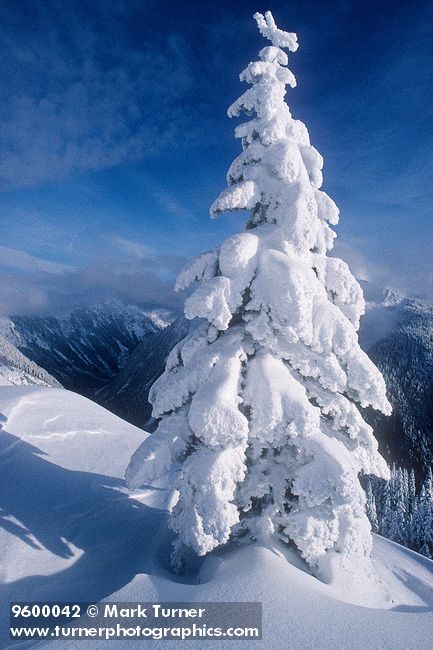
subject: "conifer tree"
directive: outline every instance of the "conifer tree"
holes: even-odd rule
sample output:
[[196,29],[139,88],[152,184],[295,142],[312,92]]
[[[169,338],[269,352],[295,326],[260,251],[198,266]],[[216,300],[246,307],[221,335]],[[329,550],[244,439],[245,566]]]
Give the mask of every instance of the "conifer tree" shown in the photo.
[[275,535],[286,542],[294,542],[302,556],[326,582],[350,567],[368,570],[372,536],[365,510],[365,496],[358,479],[359,472],[386,477],[388,472],[371,429],[363,419],[357,404],[390,414],[383,377],[359,346],[356,331],[364,308],[363,292],[344,261],[327,255],[332,248],[339,211],[330,197],[321,190],[323,158],[310,142],[305,124],[293,118],[285,101],[286,86],[296,86],[284,49],[294,52],[298,47],[296,35],[278,29],[270,12],[254,15],[261,34],[272,43],[260,51],[258,60],[250,63],[239,77],[250,86],[227,112],[233,118],[245,113],[250,119],[236,127],[235,135],[242,141],[242,152],[228,169],[227,186],[211,207],[212,218],[232,209],[250,211],[244,231],[225,240],[220,247],[199,256],[179,274],[177,289],[199,284],[185,302],[185,317],[205,319],[194,332],[175,347],[168,359],[165,372],[155,383],[150,393],[154,417],[159,419],[158,429],[134,455],[126,475],[131,486],[149,483],[176,466],[178,499],[172,513],[171,526],[177,535],[174,562],[178,564],[189,547],[202,556],[234,537],[261,541]]
[[432,484],[432,476],[431,471],[428,471],[417,500],[416,512],[414,516],[414,535],[419,552],[430,558],[433,556],[433,500],[431,492]]
[[424,484],[426,495],[430,502],[433,502],[433,478],[432,469],[430,465],[427,469]]
[[407,518],[406,522],[407,532],[407,545],[411,548],[416,549],[416,540],[415,529],[417,513],[417,501],[415,472],[412,468],[408,475],[408,488],[407,511]]
[[404,545],[408,543],[407,526],[408,514],[406,509],[407,495],[407,491],[405,491],[405,485],[402,468],[393,468],[393,480],[391,484],[393,492],[391,502],[391,507],[388,516],[388,528],[387,532],[390,539]]
[[412,468],[410,471],[408,481],[408,511],[411,516],[414,513],[416,498],[416,481],[414,469]]
[[373,491],[371,481],[369,477],[367,481],[366,496],[366,509],[367,515],[371,525],[373,532],[378,533],[380,532],[377,512],[376,501]]
[[392,522],[394,510],[395,479],[395,465],[393,465],[390,471],[390,476],[384,487],[383,494],[382,510],[380,523],[381,533],[386,537],[390,537],[390,531],[392,526]]

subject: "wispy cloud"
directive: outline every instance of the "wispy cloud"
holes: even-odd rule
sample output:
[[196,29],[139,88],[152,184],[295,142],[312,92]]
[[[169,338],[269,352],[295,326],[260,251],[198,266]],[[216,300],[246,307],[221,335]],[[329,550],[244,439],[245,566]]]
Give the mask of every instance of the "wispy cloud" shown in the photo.
[[30,271],[34,273],[43,273],[56,275],[65,273],[72,270],[72,267],[39,258],[22,251],[0,245],[0,267],[5,267],[13,270],[26,271]]
[[153,247],[142,244],[142,243],[127,239],[116,234],[111,234],[104,237],[108,244],[112,246],[114,250],[116,250],[125,255],[130,259],[139,260],[147,260],[155,256],[155,251]]
[[89,305],[114,297],[134,303],[144,303],[151,306],[180,310],[182,300],[173,291],[174,277],[186,260],[180,256],[158,254],[151,248],[134,241],[121,238],[113,234],[108,234],[101,237],[98,242],[93,241],[82,253],[82,263],[75,267],[59,264],[6,247],[0,247],[0,311],[2,315],[20,314],[24,315],[37,314],[52,315],[64,311],[65,305],[69,307]]
[[409,254],[399,255],[385,255],[380,263],[364,252],[368,249],[366,237],[362,238],[355,237],[342,238],[336,240],[332,255],[340,258],[347,262],[352,272],[357,279],[369,282],[374,287],[380,289],[388,289],[409,297],[417,297],[433,302],[433,271],[431,267],[431,258],[427,255],[422,254],[417,256],[415,251]]
[[[213,236],[206,221],[206,207],[214,197],[213,179],[222,179],[236,147],[231,135],[234,125],[226,120],[225,109],[242,90],[237,73],[256,54],[261,42],[251,16],[250,0],[240,0],[236,5],[205,0],[201,3],[173,2],[165,13],[161,0],[60,0],[36,3],[32,0],[4,0],[0,32],[0,72],[2,79],[0,110],[0,189],[20,188],[108,167],[125,167],[105,174],[110,181],[91,182],[104,174],[85,174],[74,180],[80,191],[67,193],[67,182],[3,195],[6,215],[9,200],[13,213],[0,224],[1,241],[18,250],[5,252],[0,294],[4,310],[57,311],[66,300],[85,303],[110,293],[132,299],[175,305],[170,285],[182,258],[153,250],[153,246],[175,248],[181,237],[207,247],[226,232],[220,222],[212,226],[219,235]],[[409,3],[395,2],[391,13],[385,5],[336,0],[328,12],[318,0],[296,4],[273,0],[277,21],[299,31],[301,48],[292,61],[300,86],[287,95],[295,116],[306,122],[314,143],[325,157],[325,187],[343,210],[336,252],[350,261],[357,274],[410,293],[427,293],[433,287],[427,221],[432,218],[432,75],[431,2],[420,0],[415,13]],[[198,143],[201,156],[182,156],[182,148],[191,149]],[[54,260],[64,260],[75,267],[57,272]],[[133,241],[142,223],[149,241]],[[20,255],[20,249],[41,254],[38,259]],[[117,228],[122,235],[105,234]],[[38,201],[45,190],[49,199]],[[138,165],[143,175],[133,176]],[[147,217],[139,222],[139,210]]]
[[35,23],[31,29],[21,16],[26,14],[16,6],[3,10],[6,16],[2,29],[0,49],[0,68],[3,90],[3,103],[0,107],[0,138],[2,154],[0,165],[0,189],[31,185],[73,173],[93,170],[148,158],[166,147],[173,148],[179,140],[179,129],[184,131],[184,140],[194,129],[194,123],[182,109],[182,102],[193,81],[180,39],[170,38],[160,50],[145,44],[138,49],[122,37],[121,21],[114,40],[109,32],[115,28],[116,8],[103,2],[106,14],[97,31],[86,14],[82,22],[78,4],[72,12],[67,3],[52,5],[48,3],[33,8]]

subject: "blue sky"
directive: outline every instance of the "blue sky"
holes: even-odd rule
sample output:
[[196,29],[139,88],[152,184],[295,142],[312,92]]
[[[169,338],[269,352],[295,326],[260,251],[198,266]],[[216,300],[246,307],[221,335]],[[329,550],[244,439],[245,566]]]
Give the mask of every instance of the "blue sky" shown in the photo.
[[241,146],[233,137],[234,121],[226,118],[226,108],[243,90],[237,75],[264,45],[251,14],[270,9],[281,28],[298,33],[300,47],[290,63],[299,85],[286,96],[294,116],[306,122],[312,142],[325,158],[324,187],[342,209],[335,252],[348,261],[356,275],[409,294],[433,298],[431,256],[433,173],[433,4],[429,1],[371,2],[367,1],[295,2],[154,0],[28,2],[24,0],[2,0],[0,67],[2,71],[0,115],[0,301],[2,313],[57,313],[77,304],[88,304],[111,296],[177,308],[182,301],[172,293],[173,276],[187,258],[212,246],[242,227],[246,215],[227,215],[211,222],[207,208],[225,185],[225,172]]

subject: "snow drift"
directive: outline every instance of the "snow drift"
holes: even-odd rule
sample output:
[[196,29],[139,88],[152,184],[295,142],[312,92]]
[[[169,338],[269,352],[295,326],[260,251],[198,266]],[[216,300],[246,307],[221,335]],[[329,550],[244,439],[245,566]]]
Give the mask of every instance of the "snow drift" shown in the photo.
[[[181,580],[170,572],[167,561],[172,537],[166,525],[172,494],[155,485],[130,496],[121,477],[131,453],[146,434],[82,397],[60,389],[20,387],[0,387],[0,408],[2,428],[0,435],[1,555],[2,647],[8,647],[6,632],[8,603],[13,600],[114,601],[215,601],[258,600],[263,602],[264,641],[260,645],[268,650],[290,646],[299,650],[314,648],[346,648],[351,650],[377,647],[402,650],[412,647],[429,650],[433,633],[433,562],[375,535],[373,559],[382,586],[354,584],[351,593],[337,591],[313,577],[299,557],[279,543],[272,546],[250,545],[239,548],[232,545],[208,555],[196,569]],[[62,642],[62,648],[86,647],[86,641]],[[142,648],[143,644],[116,642],[116,647]],[[91,641],[90,648],[105,648],[104,642]],[[185,648],[197,645],[183,642]],[[52,647],[44,642],[37,647]],[[359,604],[348,604],[347,598]]]

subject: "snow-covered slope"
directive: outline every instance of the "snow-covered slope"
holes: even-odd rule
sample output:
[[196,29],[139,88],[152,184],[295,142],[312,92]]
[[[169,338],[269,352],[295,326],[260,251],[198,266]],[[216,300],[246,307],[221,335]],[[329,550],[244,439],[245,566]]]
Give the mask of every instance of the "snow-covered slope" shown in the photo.
[[[1,577],[2,647],[7,647],[6,633],[8,604],[12,600],[97,601],[102,599],[124,601],[217,601],[258,600],[263,602],[264,640],[259,646],[268,650],[290,647],[297,650],[338,648],[353,649],[378,648],[398,650],[430,649],[433,632],[433,562],[377,536],[374,541],[375,566],[382,583],[352,584],[344,592],[338,591],[312,577],[292,552],[285,550],[277,543],[272,547],[251,546],[226,548],[207,557],[194,573],[179,579],[167,570],[170,538],[167,528],[167,508],[172,500],[171,492],[150,488],[129,496],[121,477],[130,456],[146,434],[82,397],[64,390],[24,387],[0,387],[0,408],[2,429],[0,433]],[[130,640],[116,643],[116,647],[145,647]],[[106,642],[91,641],[91,648],[106,648]],[[86,647],[86,642],[78,641],[76,648]],[[76,647],[63,640],[62,647]],[[37,647],[51,647],[50,643],[41,643]],[[184,641],[182,647],[197,646]],[[244,641],[245,648],[257,646]]]
[[51,386],[61,387],[59,382],[42,368],[22,354],[15,346],[0,335],[0,385],[28,385]]
[[78,309],[60,318],[14,316],[0,321],[0,333],[30,359],[47,370],[64,386],[87,396],[93,397],[96,391],[114,377],[125,362],[130,353],[144,337],[160,330],[162,321],[156,312],[147,313],[144,309],[114,301],[109,302],[86,309]]
[[[374,563],[391,596],[390,600],[374,606],[375,599],[381,599],[383,584],[369,590],[360,585],[359,600],[364,604],[358,605],[346,601],[346,593],[336,591],[305,572],[296,557],[277,544],[273,547],[252,546],[238,549],[233,548],[209,558],[202,565],[197,584],[182,584],[162,573],[159,577],[146,572],[138,576],[129,584],[109,599],[122,602],[141,601],[258,601],[263,603],[263,640],[261,646],[267,650],[290,648],[297,650],[335,650],[341,648],[347,650],[385,649],[389,650],[430,649],[433,630],[433,563],[387,540],[374,536]],[[197,647],[195,642],[182,642],[182,648]],[[215,647],[213,642],[201,642],[200,647]],[[230,642],[219,642],[218,647],[233,647]],[[244,641],[246,647],[254,648],[257,644]],[[356,593],[357,585],[352,585],[352,595]],[[119,647],[131,647],[130,641]],[[136,643],[132,647],[143,647]],[[102,644],[91,646],[101,648]]]
[[[135,576],[144,550],[140,537],[145,507],[130,498],[124,489],[123,474],[130,456],[146,434],[80,395],[59,388],[0,387],[0,554],[2,559],[0,568],[2,624],[4,628],[8,601],[12,600],[90,596],[99,599],[118,589]],[[4,629],[0,646],[5,647]]]
[[393,414],[389,419],[377,413],[371,413],[367,416],[375,431],[387,460],[408,467],[425,470],[433,461],[433,307],[426,302],[402,297],[386,291],[382,298],[367,304],[367,312],[362,320],[360,336],[361,342],[373,361],[381,371],[385,379],[388,395],[393,407]]

